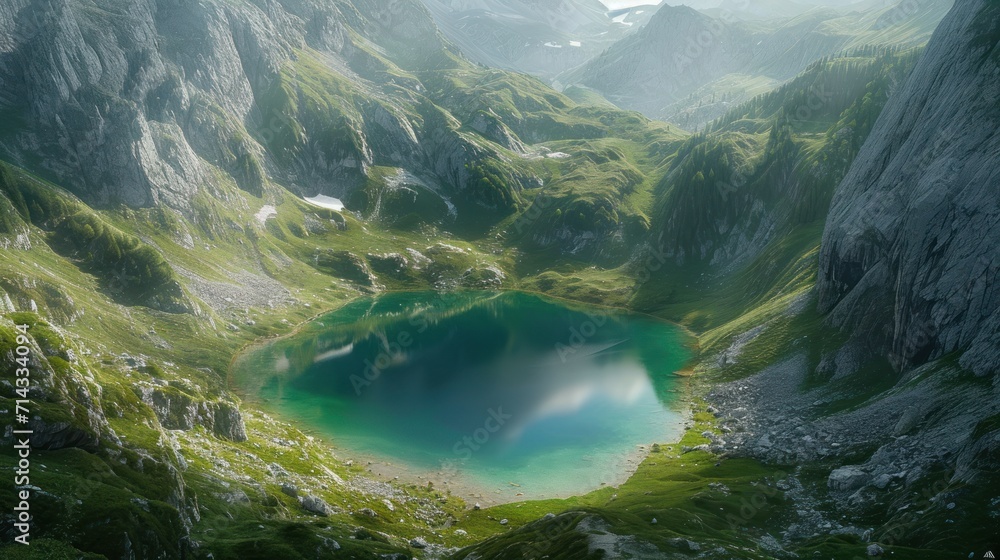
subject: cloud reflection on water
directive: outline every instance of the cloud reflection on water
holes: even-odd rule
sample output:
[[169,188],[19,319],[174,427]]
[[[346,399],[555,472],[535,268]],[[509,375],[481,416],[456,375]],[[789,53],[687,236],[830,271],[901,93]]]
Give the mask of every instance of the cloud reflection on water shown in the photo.
[[[512,477],[550,492],[607,478],[608,469],[620,469],[637,444],[650,442],[677,432],[682,421],[666,404],[674,373],[686,359],[682,333],[670,325],[638,316],[610,315],[567,356],[564,349],[573,331],[595,316],[526,294],[458,298],[429,306],[417,294],[384,296],[337,312],[292,336],[258,350],[260,370],[242,364],[233,375],[235,381],[270,402],[284,414],[330,435],[337,445],[425,468],[437,468],[445,460],[455,460],[455,443],[473,435],[482,435],[491,410],[510,416],[470,457],[462,457],[460,468],[468,476],[491,481]],[[377,364],[378,372],[360,393],[350,380]]]

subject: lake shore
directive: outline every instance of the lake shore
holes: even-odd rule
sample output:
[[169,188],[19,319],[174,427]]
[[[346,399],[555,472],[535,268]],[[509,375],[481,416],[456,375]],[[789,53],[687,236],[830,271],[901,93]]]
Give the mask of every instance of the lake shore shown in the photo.
[[584,482],[562,491],[554,491],[543,489],[533,490],[532,485],[515,479],[505,483],[487,482],[459,471],[449,474],[440,469],[430,469],[395,461],[370,453],[356,452],[339,445],[339,453],[358,464],[363,464],[373,478],[398,484],[424,486],[430,483],[437,490],[463,499],[470,508],[477,503],[484,508],[504,504],[535,500],[564,499],[582,495],[606,487],[616,487],[626,482],[636,471],[649,454],[653,442],[665,447],[676,444],[683,434],[690,419],[689,408],[661,439],[638,445],[627,453],[616,456],[615,460],[597,473],[598,481],[591,483]]

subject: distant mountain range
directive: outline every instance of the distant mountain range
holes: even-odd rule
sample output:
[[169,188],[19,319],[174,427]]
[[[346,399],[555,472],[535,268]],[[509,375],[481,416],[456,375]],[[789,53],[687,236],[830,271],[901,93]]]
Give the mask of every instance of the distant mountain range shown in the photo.
[[685,6],[662,6],[645,26],[580,67],[562,73],[556,78],[562,86],[579,85],[595,90],[620,107],[637,110],[652,118],[664,119],[688,128],[698,128],[741,101],[770,89],[795,75],[813,61],[860,45],[917,45],[925,41],[952,4],[949,0],[903,3],[886,7],[864,2],[856,5],[867,9],[843,13],[837,10],[811,8],[792,18],[766,22],[744,22],[745,11],[729,11],[726,3],[711,16]]
[[422,0],[443,33],[474,61],[489,66],[519,71],[549,79],[565,69],[580,65],[647,22],[656,10],[656,6],[641,6],[609,11],[599,0],[548,0],[536,2],[521,0]]

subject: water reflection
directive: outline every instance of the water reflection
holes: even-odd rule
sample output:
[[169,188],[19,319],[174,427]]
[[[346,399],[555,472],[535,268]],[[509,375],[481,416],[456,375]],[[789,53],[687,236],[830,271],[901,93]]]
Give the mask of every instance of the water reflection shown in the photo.
[[681,419],[669,409],[670,387],[677,381],[673,374],[687,358],[682,335],[670,325],[642,318],[566,307],[525,294],[476,293],[455,295],[446,301],[427,294],[396,294],[356,303],[327,316],[292,337],[275,342],[244,357],[234,371],[234,383],[248,396],[259,396],[284,413],[323,431],[343,446],[425,468],[439,468],[442,463],[459,465],[464,475],[490,485],[515,476],[528,487],[559,494],[575,484],[594,484],[636,446],[675,434]]

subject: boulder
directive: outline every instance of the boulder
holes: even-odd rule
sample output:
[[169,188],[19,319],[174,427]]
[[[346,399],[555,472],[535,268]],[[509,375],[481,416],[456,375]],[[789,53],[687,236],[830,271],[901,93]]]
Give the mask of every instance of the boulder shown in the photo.
[[696,542],[687,539],[679,538],[673,538],[668,541],[670,545],[680,550],[694,552],[700,551],[701,549],[700,545]]
[[321,498],[310,495],[299,498],[300,504],[305,511],[322,516],[328,516],[334,513],[333,508]]
[[298,490],[297,486],[291,483],[286,482],[281,485],[281,492],[293,498],[298,498]]
[[871,476],[866,472],[860,468],[855,466],[845,466],[832,471],[828,479],[828,487],[833,490],[843,492],[853,491],[863,487],[871,480]]

